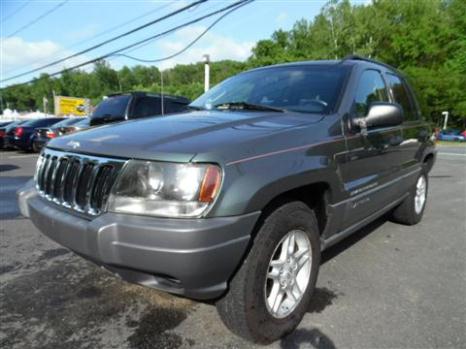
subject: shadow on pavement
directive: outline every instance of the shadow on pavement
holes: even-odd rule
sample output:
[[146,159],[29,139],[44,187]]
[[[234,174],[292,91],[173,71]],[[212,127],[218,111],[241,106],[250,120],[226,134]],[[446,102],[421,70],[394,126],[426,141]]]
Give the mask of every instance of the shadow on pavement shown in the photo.
[[279,346],[283,349],[297,349],[301,348],[326,349],[334,349],[336,348],[332,340],[319,330],[317,329],[308,330],[306,329],[298,329],[291,334],[282,339]]
[[6,165],[0,165],[0,172],[2,172],[14,170],[19,168],[19,166],[8,164]]
[[0,219],[10,219],[19,218],[20,214],[16,196],[16,191],[24,185],[31,177],[29,176],[0,176]]

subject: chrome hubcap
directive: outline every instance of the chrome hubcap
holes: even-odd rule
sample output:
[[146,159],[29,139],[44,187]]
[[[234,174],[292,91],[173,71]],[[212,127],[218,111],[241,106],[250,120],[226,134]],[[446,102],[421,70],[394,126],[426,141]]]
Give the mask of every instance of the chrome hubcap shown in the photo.
[[426,180],[424,176],[420,176],[418,180],[416,186],[416,192],[414,201],[416,214],[420,214],[425,204],[426,198],[426,193],[427,185]]
[[293,230],[286,234],[279,243],[276,248],[269,263],[265,285],[265,303],[270,314],[276,318],[283,318],[291,314],[300,302],[309,283],[312,264],[312,253],[310,241],[306,233],[300,230]]

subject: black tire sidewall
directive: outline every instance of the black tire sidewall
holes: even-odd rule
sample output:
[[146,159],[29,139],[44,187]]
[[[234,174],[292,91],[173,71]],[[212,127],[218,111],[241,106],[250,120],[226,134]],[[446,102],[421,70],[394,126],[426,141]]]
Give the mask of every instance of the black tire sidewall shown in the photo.
[[[427,202],[429,190],[429,182],[427,172],[424,168],[417,178],[411,194],[410,196],[411,206],[412,216],[414,220],[415,224],[416,223],[420,222],[422,218],[427,205]],[[421,211],[417,214],[415,207],[415,202],[417,185],[418,181],[422,176],[424,177],[426,184],[425,201]]]
[[[252,329],[256,326],[260,327],[261,338],[256,339],[265,343],[279,338],[293,330],[299,323],[307,310],[317,279],[320,261],[320,239],[317,225],[314,214],[303,203],[290,203],[280,208],[265,221],[257,236],[248,258],[249,268],[246,284],[247,289],[246,300],[246,310],[248,327]],[[290,315],[282,319],[277,319],[270,314],[265,303],[264,287],[270,260],[277,246],[284,236],[292,230],[301,230],[306,233],[311,243],[312,253],[312,263],[310,279],[300,303]]]

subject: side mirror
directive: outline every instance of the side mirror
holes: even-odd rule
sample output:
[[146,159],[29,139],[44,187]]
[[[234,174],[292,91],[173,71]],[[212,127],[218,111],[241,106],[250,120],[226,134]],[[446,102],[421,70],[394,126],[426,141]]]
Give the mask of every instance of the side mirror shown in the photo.
[[363,119],[367,128],[396,126],[399,125],[403,122],[403,111],[401,107],[397,104],[385,102],[375,102],[370,105],[368,115]]

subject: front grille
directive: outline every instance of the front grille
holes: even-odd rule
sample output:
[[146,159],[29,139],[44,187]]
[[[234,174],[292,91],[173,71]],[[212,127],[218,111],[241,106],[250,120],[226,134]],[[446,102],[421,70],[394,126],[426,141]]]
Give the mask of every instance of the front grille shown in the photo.
[[99,215],[105,208],[108,197],[118,174],[124,164],[124,160],[110,159],[84,155],[60,152],[48,149],[45,149],[38,160],[35,178],[37,190],[39,191],[40,195],[48,200],[72,210],[91,215]]

